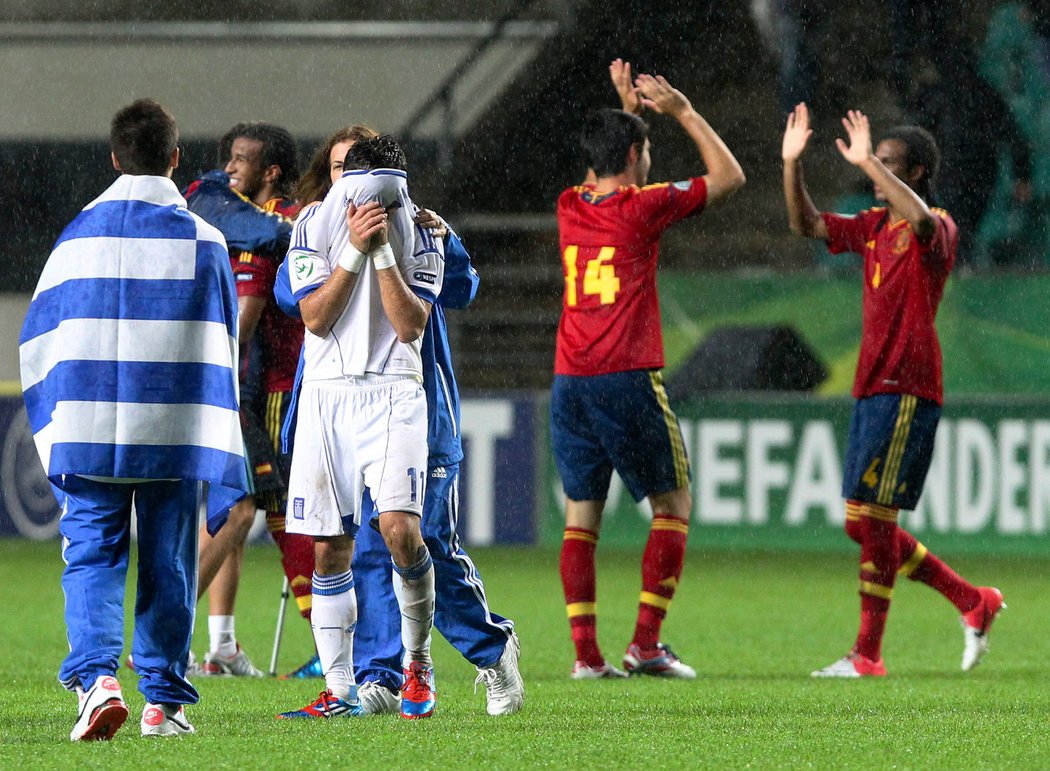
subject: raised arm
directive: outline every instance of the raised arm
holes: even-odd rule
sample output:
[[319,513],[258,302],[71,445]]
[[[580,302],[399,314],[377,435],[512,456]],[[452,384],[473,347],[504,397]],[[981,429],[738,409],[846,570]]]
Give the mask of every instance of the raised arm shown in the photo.
[[808,109],[805,103],[800,103],[788,117],[782,145],[783,175],[785,201],[788,213],[789,227],[792,233],[808,237],[826,239],[828,234],[826,227],[820,212],[813,203],[805,186],[801,158],[809,139],[813,133],[810,127]]
[[704,177],[707,188],[707,203],[713,203],[734,192],[745,184],[746,178],[742,169],[733,154],[718,135],[701,115],[695,111],[687,97],[675,88],[663,77],[641,74],[635,82],[642,96],[643,105],[656,112],[669,115],[675,118],[697,146],[707,172]]
[[862,170],[882,192],[891,210],[909,223],[920,241],[929,241],[936,229],[935,216],[919,195],[904,181],[896,176],[873,152],[869,120],[861,111],[850,110],[842,121],[849,138],[849,145],[841,138],[836,138],[836,145],[845,159]]

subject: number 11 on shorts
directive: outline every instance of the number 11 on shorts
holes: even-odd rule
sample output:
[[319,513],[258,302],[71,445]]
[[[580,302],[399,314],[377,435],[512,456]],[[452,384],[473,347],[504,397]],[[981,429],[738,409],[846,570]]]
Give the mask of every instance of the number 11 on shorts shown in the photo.
[[413,467],[409,467],[407,471],[411,486],[411,502],[416,503],[421,498],[425,491],[425,470],[416,472],[418,471]]

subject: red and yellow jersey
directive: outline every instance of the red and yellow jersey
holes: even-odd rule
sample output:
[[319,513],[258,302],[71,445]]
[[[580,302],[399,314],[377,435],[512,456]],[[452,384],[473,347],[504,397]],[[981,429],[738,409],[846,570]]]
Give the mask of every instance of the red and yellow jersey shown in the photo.
[[655,280],[660,235],[670,224],[701,211],[707,199],[706,181],[699,177],[679,182],[625,187],[598,196],[592,184],[567,189],[558,197],[557,210],[564,281],[563,307],[557,336],[555,375],[593,375],[634,370],[663,368],[664,360],[659,307]]
[[823,216],[828,232],[828,247],[834,253],[852,251],[864,256],[864,271],[862,341],[853,390],[856,398],[888,393],[913,395],[941,404],[943,400],[942,356],[935,325],[935,318],[947,278],[955,262],[958,233],[955,223],[945,210],[933,208],[937,228],[928,243],[921,243],[906,220],[890,222],[887,208],[872,208],[849,217],[824,212]]
[[[263,392],[268,393],[286,392],[292,389],[304,332],[302,320],[285,315],[277,306],[273,291],[278,267],[283,256],[276,259],[272,256],[243,251],[230,254],[233,269],[238,297],[261,297],[268,301],[259,322],[251,345],[259,348]],[[262,208],[266,211],[278,213],[292,220],[298,213],[300,205],[288,199],[279,198],[268,201]],[[249,357],[245,355],[242,368],[247,366]]]

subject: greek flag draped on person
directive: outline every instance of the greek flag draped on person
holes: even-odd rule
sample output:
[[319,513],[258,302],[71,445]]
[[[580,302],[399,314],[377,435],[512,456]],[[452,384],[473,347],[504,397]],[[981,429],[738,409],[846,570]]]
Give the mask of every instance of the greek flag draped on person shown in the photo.
[[70,223],[57,241],[38,282],[20,337],[22,385],[29,421],[48,479],[61,490],[65,474],[126,480],[193,479],[209,483],[208,526],[213,533],[222,524],[231,505],[245,496],[248,487],[238,411],[237,360],[237,299],[226,244],[220,232],[189,211],[173,182],[166,177],[122,175]]

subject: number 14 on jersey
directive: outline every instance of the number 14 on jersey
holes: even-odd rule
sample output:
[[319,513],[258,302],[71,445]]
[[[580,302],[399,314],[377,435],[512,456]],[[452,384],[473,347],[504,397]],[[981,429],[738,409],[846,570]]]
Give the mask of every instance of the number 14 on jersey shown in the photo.
[[[610,245],[600,248],[597,256],[586,263],[581,290],[585,296],[597,296],[601,305],[613,304],[620,289],[620,280],[616,275],[613,260],[616,249]],[[578,305],[578,270],[577,263],[579,247],[575,245],[565,247],[563,255],[565,274],[565,290],[566,304],[571,307]]]

